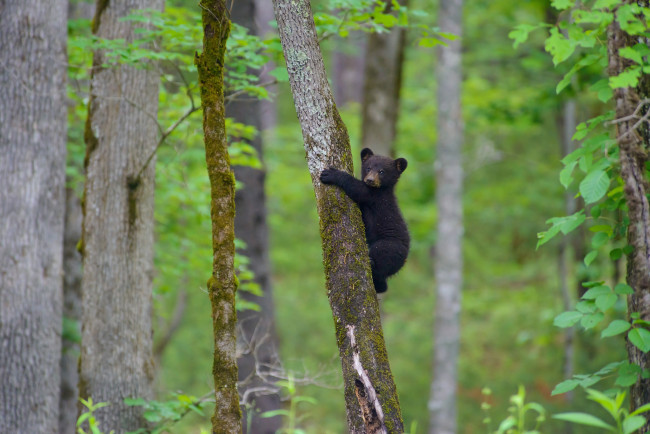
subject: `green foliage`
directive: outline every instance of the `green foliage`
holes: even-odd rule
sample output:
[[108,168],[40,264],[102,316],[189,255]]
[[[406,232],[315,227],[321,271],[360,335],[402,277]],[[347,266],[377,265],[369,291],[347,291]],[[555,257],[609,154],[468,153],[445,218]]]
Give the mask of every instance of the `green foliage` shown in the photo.
[[204,408],[208,401],[207,397],[213,395],[211,391],[206,397],[199,398],[179,393],[174,393],[174,399],[162,402],[154,400],[148,401],[141,398],[125,398],[124,403],[130,406],[139,406],[143,407],[143,416],[148,422],[152,424],[153,428],[149,429],[141,428],[128,434],[158,434],[167,432],[184,417],[192,412],[204,417]]
[[[582,173],[578,188],[579,194],[584,200],[585,208],[568,217],[558,217],[547,220],[551,227],[538,235],[538,247],[548,242],[560,232],[566,235],[587,221],[592,223],[588,229],[592,232],[591,249],[584,257],[584,264],[588,267],[594,263],[603,248],[608,248],[610,259],[614,261],[631,252],[631,247],[620,243],[625,236],[629,222],[623,194],[623,181],[619,178],[618,148],[609,130],[614,113],[609,112],[579,124],[572,140],[580,141],[582,146],[562,159],[564,167],[560,172],[560,182],[567,190],[572,185],[576,167]],[[567,11],[564,19],[550,29],[544,46],[556,66],[573,58],[573,64],[556,87],[557,94],[569,87],[581,69],[595,66],[604,71],[607,64],[607,27],[615,21],[631,36],[648,35],[647,18],[650,14],[650,8],[613,0],[578,2],[567,0],[556,0],[551,3],[558,10]],[[559,327],[571,327],[578,324],[585,330],[593,329],[606,319],[609,323],[601,332],[601,338],[626,335],[628,341],[644,352],[650,351],[650,333],[645,322],[635,323],[635,312],[630,313],[631,321],[611,318],[610,313],[624,310],[626,296],[634,291],[627,284],[618,283],[613,289],[602,281],[594,281],[583,284],[588,288],[573,310],[558,315],[553,323]],[[553,416],[560,419],[622,433],[633,432],[645,423],[644,417],[629,414],[621,407],[625,394],[618,391],[614,400],[595,390],[587,389],[588,397],[607,409],[616,422],[616,428],[586,413],[569,413]],[[600,77],[589,87],[602,102],[609,101],[615,88],[636,86],[642,72],[650,71],[647,54],[650,50],[646,45],[639,44],[620,50],[620,56],[632,61],[620,75],[607,79]],[[616,372],[615,386],[628,387],[636,382],[640,375],[647,376],[640,367],[626,362],[614,362],[609,364],[594,374],[578,375],[557,385],[552,394],[565,393],[579,386],[587,388]],[[528,38],[529,32],[546,26],[520,26],[510,33],[516,47]],[[586,217],[588,206],[590,217]]]
[[295,379],[292,373],[289,373],[286,380],[279,380],[276,383],[288,397],[289,403],[289,408],[269,411],[262,413],[259,417],[268,418],[278,416],[284,416],[286,427],[276,432],[279,434],[283,433],[292,434],[302,434],[306,433],[303,429],[297,428],[298,425],[304,417],[298,414],[298,404],[305,403],[315,405],[318,401],[312,397],[299,395],[296,386]]
[[[78,417],[76,425],[78,434],[103,434],[94,415],[94,412],[100,408],[105,407],[111,404],[103,402],[94,404],[91,396],[86,400],[80,398],[79,400],[86,409]],[[89,431],[85,431],[84,424],[85,422],[88,426]],[[111,429],[110,434],[113,434],[115,431]]]
[[589,399],[599,404],[601,408],[605,410],[614,422],[614,425],[608,423],[597,417],[590,414],[576,412],[557,414],[553,415],[553,418],[596,428],[600,428],[610,432],[621,434],[631,434],[635,432],[646,423],[646,418],[640,415],[650,410],[650,404],[645,405],[630,413],[624,406],[626,392],[618,392],[614,395],[610,396],[592,389],[586,389]]
[[[511,406],[507,409],[509,414],[499,425],[496,431],[489,429],[489,432],[496,434],[538,434],[541,432],[539,429],[541,425],[546,419],[546,409],[538,403],[532,402],[526,403],[526,392],[524,387],[520,385],[517,394],[510,396],[510,402]],[[489,415],[491,405],[484,399],[481,408],[484,412],[486,416],[483,421],[489,428],[492,421]],[[492,393],[490,389],[484,388],[482,391],[484,397],[489,397]],[[528,416],[528,412],[535,416],[532,427],[526,427],[530,426]]]

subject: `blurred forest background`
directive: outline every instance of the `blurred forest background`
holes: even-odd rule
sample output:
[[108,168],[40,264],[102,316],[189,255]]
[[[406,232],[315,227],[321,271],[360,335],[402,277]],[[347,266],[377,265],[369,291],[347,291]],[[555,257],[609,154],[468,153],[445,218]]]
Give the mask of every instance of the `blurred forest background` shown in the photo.
[[[554,10],[547,1],[467,1],[464,11],[463,66],[463,111],[467,133],[463,153],[465,172],[464,272],[459,377],[459,426],[462,433],[486,432],[481,402],[489,401],[494,422],[506,418],[509,398],[523,384],[530,398],[552,411],[582,409],[590,405],[579,392],[570,403],[565,395],[550,397],[550,392],[564,377],[564,330],[553,326],[553,318],[563,310],[561,283],[566,278],[575,296],[580,282],[600,273],[598,260],[587,269],[579,256],[562,267],[558,241],[536,250],[537,233],[545,229],[548,217],[565,214],[565,191],[558,180],[563,152],[563,113],[567,98],[576,99],[576,118],[582,121],[604,109],[596,98],[569,93],[557,96],[554,88],[562,77],[543,48],[543,35],[516,50],[508,35],[517,24],[553,20]],[[262,131],[270,239],[269,243],[276,328],[284,369],[311,384],[299,385],[297,394],[316,398],[316,404],[300,403],[301,426],[309,432],[345,432],[345,413],[338,356],[324,284],[317,216],[300,133],[287,83],[282,83],[272,90],[275,96],[265,109],[274,125]],[[401,403],[406,428],[417,424],[420,433],[428,424],[427,404],[432,372],[431,360],[435,285],[433,272],[436,218],[434,162],[436,157],[435,48],[418,46],[418,33],[407,31],[397,131],[394,155],[407,158],[409,166],[397,187],[397,196],[412,235],[412,251],[404,269],[389,281],[389,292],[380,300],[387,348]],[[207,196],[210,189],[205,175],[199,117],[194,117],[159,152],[156,180],[157,243],[156,248],[156,316],[170,318],[180,288],[188,293],[182,323],[160,359],[159,392],[180,390],[198,396],[210,389],[211,342],[204,273],[211,261]],[[357,176],[360,165],[360,116],[363,82],[364,33],[357,33],[344,40],[332,36],[321,43],[339,109],[350,132]],[[575,368],[579,372],[594,372],[609,362],[625,359],[624,347],[600,340],[597,333],[577,334]],[[436,2],[411,1],[409,7],[426,11],[425,24],[436,25]],[[171,2],[175,6],[196,12],[193,3]],[[558,425],[547,422],[548,432],[558,432]],[[481,392],[486,386],[493,391],[488,399]],[[583,237],[575,240],[578,246],[589,241]]]
[[[585,265],[586,251],[612,246],[593,244],[587,226],[536,248],[539,233],[547,230],[547,219],[576,212],[576,182],[565,189],[559,180],[563,156],[575,148],[570,139],[577,124],[612,108],[587,89],[607,72],[601,67],[586,67],[560,95],[555,88],[570,67],[556,67],[544,47],[547,30],[530,33],[528,41],[515,47],[509,34],[520,24],[557,23],[559,12],[546,0],[464,0],[462,56],[462,106],[465,129],[463,148],[463,277],[458,390],[459,433],[490,432],[509,415],[510,399],[523,385],[527,401],[539,402],[549,413],[581,411],[601,416],[603,410],[582,391],[551,396],[555,386],[575,373],[590,373],[627,357],[621,337],[600,340],[601,327],[576,333],[554,326],[555,316],[570,308],[584,290],[584,281],[605,280],[613,286],[624,281],[624,260],[611,261],[604,253]],[[265,62],[279,62],[279,41],[268,43],[268,53],[248,52],[246,35],[234,28],[228,47],[253,67],[275,72],[262,79],[273,84],[254,91],[263,99],[258,127],[262,150],[258,160],[250,146],[257,132],[247,126],[245,105],[255,99],[248,95],[225,102],[228,119],[232,164],[264,169],[268,248],[273,315],[270,338],[276,339],[282,379],[280,397],[292,416],[282,420],[308,433],[339,433],[347,431],[340,362],[325,288],[318,220],[303,142],[285,72]],[[157,149],[155,204],[154,347],[157,364],[155,378],[157,401],[172,399],[174,393],[201,397],[212,391],[212,329],[206,284],[212,260],[209,181],[206,172],[200,111],[191,111],[187,87],[178,76],[197,81],[192,58],[201,48],[200,9],[195,1],[167,0],[157,35],[176,55],[163,61],[158,121],[164,128],[188,114]],[[435,287],[434,273],[437,217],[435,171],[437,132],[436,88],[436,50],[445,48],[427,41],[417,26],[436,27],[438,3],[430,0],[409,0],[411,26],[405,33],[396,137],[390,153],[410,162],[395,191],[412,236],[411,252],[405,267],[389,281],[389,291],[380,298],[384,335],[407,432],[427,432],[432,369]],[[72,0],[69,18],[69,62],[68,187],[80,198],[83,191],[84,132],[88,99],[88,70],[92,60],[90,25],[95,3]],[[364,71],[368,33],[352,31],[344,37],[330,33],[320,42],[338,107],[349,130],[357,177],[360,164]],[[255,311],[260,285],[253,282],[256,266],[243,254],[236,259],[241,284],[237,304],[243,319],[247,309]],[[271,3],[258,0],[255,26],[262,39],[276,40]],[[207,409],[204,417],[192,412],[168,430],[179,433],[199,432],[210,425]],[[347,2],[312,1],[319,29],[328,32],[326,15]],[[593,428],[570,427],[547,416],[541,432],[594,432]],[[74,321],[66,322],[63,336],[73,341],[79,338]],[[609,312],[609,320],[626,317],[622,301]],[[245,66],[226,75],[233,82],[247,74]],[[243,336],[240,351],[250,350],[244,343],[254,340],[249,329]],[[125,58],[139,54],[111,48]],[[237,241],[238,251],[245,251],[245,242]],[[247,234],[235,233],[241,241]]]

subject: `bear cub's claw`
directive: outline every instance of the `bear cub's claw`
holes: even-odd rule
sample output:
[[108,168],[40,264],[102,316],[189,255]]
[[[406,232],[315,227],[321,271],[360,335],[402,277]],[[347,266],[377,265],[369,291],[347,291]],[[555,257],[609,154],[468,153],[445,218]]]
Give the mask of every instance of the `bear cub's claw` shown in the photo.
[[320,181],[324,184],[332,184],[334,181],[335,175],[337,170],[331,167],[323,170],[320,175]]

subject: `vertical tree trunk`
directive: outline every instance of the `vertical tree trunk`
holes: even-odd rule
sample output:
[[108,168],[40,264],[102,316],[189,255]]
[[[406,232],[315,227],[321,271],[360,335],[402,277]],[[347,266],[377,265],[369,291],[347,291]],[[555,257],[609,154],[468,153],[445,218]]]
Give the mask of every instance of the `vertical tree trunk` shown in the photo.
[[438,90],[438,139],[436,169],[436,195],[438,207],[438,237],[436,245],[436,257],[435,272],[437,287],[434,339],[434,365],[429,404],[430,418],[429,432],[437,434],[457,433],[457,403],[458,357],[460,338],[460,317],[462,278],[462,239],[463,231],[462,214],[462,185],[463,175],[461,149],[463,142],[463,123],[461,105],[461,84],[462,80],[461,63],[462,19],[463,0],[440,0],[439,22],[441,31],[455,34],[458,38],[439,50],[437,74]]
[[[621,176],[624,182],[624,192],[628,209],[629,224],[628,229],[628,244],[634,247],[634,251],[627,256],[627,283],[634,289],[634,293],[628,297],[628,312],[638,312],[641,320],[650,321],[650,208],[647,196],[649,188],[646,176],[647,149],[650,145],[647,134],[647,125],[640,131],[635,130],[636,119],[617,122],[617,136],[621,167]],[[616,20],[609,26],[608,38],[609,76],[616,76],[626,67],[630,65],[631,61],[620,56],[619,52],[622,48],[635,45],[638,41],[626,34]],[[614,90],[616,118],[622,119],[633,114],[640,100],[650,97],[644,84],[648,78],[644,77],[639,88],[619,88]],[[632,387],[630,399],[632,411],[650,401],[650,379],[640,377]],[[636,364],[645,370],[650,369],[650,354],[645,353],[628,341],[627,346],[630,363]],[[645,432],[650,430],[650,421],[639,431]]]
[[[238,358],[240,391],[243,396],[251,396],[250,402],[246,402],[245,412],[252,412],[249,416],[243,415],[243,432],[251,434],[274,433],[282,427],[282,417],[260,418],[260,413],[281,408],[280,395],[274,391],[275,385],[269,384],[258,374],[257,369],[266,370],[278,363],[277,336],[275,330],[275,312],[272,294],[269,249],[265,187],[265,170],[248,167],[234,167],[235,179],[243,183],[243,187],[235,193],[235,205],[237,212],[235,218],[235,235],[245,242],[247,247],[240,252],[250,259],[249,267],[255,276],[254,280],[260,287],[263,295],[257,296],[248,292],[240,292],[241,298],[259,304],[260,311],[248,310],[238,312],[238,332],[245,337],[244,342],[251,342],[251,348]],[[236,101],[229,102],[226,108],[226,115],[242,123],[255,127],[259,133],[250,143],[262,159],[261,114],[261,100]],[[233,4],[231,15],[232,21],[249,29],[249,33],[255,35],[259,34],[255,18],[257,9],[254,0],[239,0]],[[259,393],[246,394],[246,390],[260,390]],[[252,71],[255,75],[260,71]]]
[[312,12],[308,0],[274,0],[274,7],[296,110],[301,125],[308,165],[314,187],[320,223],[327,293],[334,317],[336,336],[342,364],[348,426],[350,433],[381,432],[399,433],[404,431],[398,399],[385,348],[377,301],[371,278],[367,245],[358,207],[339,189],[322,185],[318,178],[323,169],[332,166],[352,172],[352,159],[347,131],[336,108],[327,80],[315,29]]
[[363,54],[365,50],[365,36],[360,32],[353,32],[344,39],[337,38],[332,55],[332,83],[335,101],[338,105],[342,107],[351,102],[361,103],[363,96],[363,76],[358,72],[364,70],[365,58]]
[[204,32],[203,53],[196,56],[195,62],[198,70],[203,112],[203,124],[207,167],[211,185],[211,202],[213,265],[212,277],[208,280],[208,289],[212,307],[214,339],[214,360],[213,373],[215,389],[215,411],[212,419],[213,433],[241,433],[241,415],[237,385],[238,373],[236,355],[236,327],[237,315],[235,307],[236,278],[234,270],[234,257],[235,179],[230,167],[225,126],[224,85],[223,79],[226,44],[230,30],[229,10],[224,0],[210,0],[202,3],[202,20]]
[[[81,236],[83,214],[80,201],[74,189],[68,188],[66,192],[65,205],[65,224],[63,246],[63,269],[64,273],[63,288],[63,310],[64,324],[68,323],[68,332],[73,333],[75,338],[80,332],[81,301],[82,259],[77,247]],[[62,350],[60,363],[61,371],[61,381],[59,427],[59,434],[72,433],[76,430],[78,395],[78,379],[79,342],[72,337],[64,335],[62,341]]]
[[[154,185],[155,159],[145,166],[147,159],[155,149],[158,133],[156,119],[158,103],[159,72],[154,68],[138,69],[128,65],[109,65],[104,52],[98,51],[94,56],[89,107],[85,136],[87,146],[85,163],[86,175],[82,240],[83,253],[82,338],[80,368],[80,397],[112,404],[95,412],[102,430],[128,431],[143,426],[142,407],[127,407],[122,401],[129,397],[151,398],[154,369],[152,357],[152,328],[151,324],[154,228]],[[94,35],[107,39],[124,38],[128,41],[133,39],[136,26],[132,22],[119,20],[135,10],[148,8],[162,10],[163,0],[133,0],[126,2],[100,0],[97,5],[93,26]]]
[[67,1],[25,1],[5,0],[0,7],[0,262],[0,433],[34,432],[56,432],[58,428],[59,402],[59,362],[61,346],[62,272],[65,169],[66,111],[66,21]]
[[[396,133],[399,105],[402,70],[404,57],[405,29],[401,28],[394,28],[387,32],[369,34],[366,48],[362,113],[362,129],[361,148],[370,147],[379,155],[392,155]],[[407,1],[401,1],[402,5]]]
[[[570,252],[571,242],[577,234],[573,233],[562,238],[560,243],[558,257],[558,270],[561,296],[562,294],[563,306],[565,311],[571,310],[574,302],[575,295],[573,295],[569,285],[569,276],[570,264],[582,260]],[[560,128],[561,134],[561,150],[563,157],[574,151],[575,147],[572,138],[576,128],[576,100],[573,98],[564,102],[562,110],[562,116]],[[570,327],[565,329],[563,375],[563,379],[570,379],[573,375],[574,371],[575,337],[575,327]],[[577,205],[574,195],[571,191],[567,191],[564,196],[565,202],[565,209],[566,215],[573,215],[576,211]],[[573,398],[573,391],[566,393],[567,398],[570,402]],[[567,424],[566,429],[571,429],[571,424]]]

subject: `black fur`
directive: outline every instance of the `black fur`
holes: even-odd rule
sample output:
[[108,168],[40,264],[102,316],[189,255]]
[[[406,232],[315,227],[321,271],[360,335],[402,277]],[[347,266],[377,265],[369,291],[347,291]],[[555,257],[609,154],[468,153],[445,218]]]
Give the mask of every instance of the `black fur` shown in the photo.
[[407,159],[401,158],[394,160],[388,157],[374,155],[370,149],[366,148],[361,151],[362,167],[362,180],[357,179],[345,172],[332,168],[325,169],[320,176],[320,181],[324,184],[331,184],[339,187],[360,207],[365,228],[375,289],[379,293],[385,292],[387,288],[386,279],[399,271],[405,263],[409,249],[410,239],[407,227],[399,209],[394,192],[394,187],[400,176],[407,166]]

